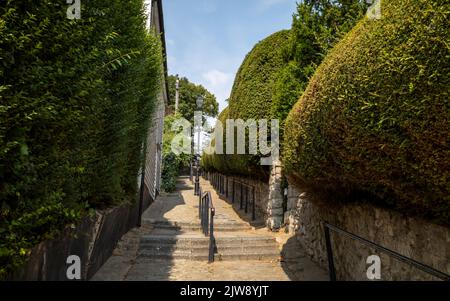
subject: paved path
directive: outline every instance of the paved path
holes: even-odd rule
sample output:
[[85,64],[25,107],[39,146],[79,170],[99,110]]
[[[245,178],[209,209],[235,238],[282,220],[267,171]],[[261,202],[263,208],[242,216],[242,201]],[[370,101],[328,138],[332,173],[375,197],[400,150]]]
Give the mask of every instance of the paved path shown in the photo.
[[[275,281],[298,280],[327,280],[327,274],[306,258],[298,245],[292,243],[293,239],[288,235],[281,233],[273,233],[263,228],[246,230],[241,233],[237,233],[232,235],[275,236],[281,254],[296,254],[285,259],[282,255],[276,260],[262,260],[216,261],[210,265],[204,261],[196,261],[176,259],[156,259],[139,256],[139,244],[142,236],[156,233],[160,235],[161,229],[153,229],[151,221],[165,221],[175,223],[190,223],[198,221],[198,197],[193,195],[193,188],[188,178],[180,178],[177,184],[177,192],[172,194],[162,194],[157,200],[143,215],[144,225],[141,229],[134,229],[125,235],[115,250],[113,255],[91,280],[98,281],[104,280],[127,281],[163,281],[167,280],[198,281],[208,280],[237,281]],[[207,181],[201,181],[202,189],[212,191],[213,202],[217,213],[217,223],[237,222],[244,223],[230,203],[219,198]],[[295,252],[285,252],[288,245],[290,249],[295,248]]]

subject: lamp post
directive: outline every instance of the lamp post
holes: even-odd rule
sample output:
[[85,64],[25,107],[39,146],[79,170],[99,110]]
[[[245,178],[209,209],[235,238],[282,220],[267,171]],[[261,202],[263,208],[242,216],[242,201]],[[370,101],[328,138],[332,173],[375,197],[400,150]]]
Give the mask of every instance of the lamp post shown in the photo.
[[[191,149],[193,153],[195,152],[194,149],[194,142],[195,134],[194,127],[192,127],[191,130]],[[190,181],[193,182],[193,175],[194,161],[193,157],[191,157],[190,164]]]
[[200,176],[199,172],[200,164],[200,151],[201,149],[200,144],[201,138],[200,140],[201,132],[201,125],[203,121],[202,118],[202,109],[204,100],[202,96],[199,96],[196,101],[197,108],[200,112],[200,123],[198,126],[197,135],[197,151],[195,155],[196,169],[196,173],[194,189],[194,195],[198,196],[199,194],[200,196],[200,181],[199,176]]

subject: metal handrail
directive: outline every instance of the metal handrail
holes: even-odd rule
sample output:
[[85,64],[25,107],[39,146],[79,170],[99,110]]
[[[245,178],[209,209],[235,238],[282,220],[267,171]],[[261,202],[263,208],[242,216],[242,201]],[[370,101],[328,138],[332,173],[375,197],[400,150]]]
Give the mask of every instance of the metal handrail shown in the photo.
[[[234,204],[235,200],[235,189],[236,183],[240,185],[240,198],[239,209],[244,209],[244,213],[248,213],[249,190],[251,191],[252,201],[251,199],[252,213],[252,221],[256,220],[256,203],[255,190],[255,186],[248,184],[245,183],[241,181],[233,179],[233,186],[232,201]],[[245,207],[244,204],[244,187],[245,189]]]
[[[238,180],[232,179],[232,187],[231,200],[234,205],[236,197],[236,184],[240,184],[240,191],[241,189],[240,198],[239,209],[245,211],[245,213],[248,213],[249,205],[249,194],[251,195],[251,199],[250,203],[252,212],[252,221],[256,221],[256,207],[255,186],[243,182]],[[229,199],[229,180],[225,176],[218,173],[213,173],[210,178],[210,182],[213,187],[220,195],[224,195]]]
[[203,233],[206,237],[209,236],[209,251],[208,260],[210,263],[214,262],[214,257],[216,242],[215,244],[214,229],[214,224],[215,208],[214,208],[210,192],[206,192],[202,194],[202,191],[200,187],[199,206],[199,217],[201,221],[201,229]]
[[437,270],[429,266],[419,262],[415,260],[402,255],[399,253],[386,248],[373,242],[363,238],[359,236],[349,232],[327,222],[324,222],[324,227],[328,260],[330,280],[332,281],[336,281],[336,274],[335,270],[333,254],[331,241],[330,230],[343,235],[352,239],[360,242],[365,245],[372,247],[377,250],[381,252],[385,253],[398,260],[405,263],[410,265],[420,270],[445,281],[450,281],[450,275]]

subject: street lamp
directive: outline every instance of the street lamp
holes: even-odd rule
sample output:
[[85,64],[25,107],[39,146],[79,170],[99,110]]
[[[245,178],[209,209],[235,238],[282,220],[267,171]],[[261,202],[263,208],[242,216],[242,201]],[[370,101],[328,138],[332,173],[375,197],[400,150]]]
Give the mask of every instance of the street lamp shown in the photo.
[[202,109],[204,101],[204,97],[200,96],[196,99],[197,108],[200,112],[200,116],[201,120],[200,121],[200,125],[198,126],[197,141],[197,152],[195,156],[196,160],[195,159],[196,165],[196,173],[194,189],[194,195],[200,195],[200,182],[199,178],[200,160],[200,150],[201,150],[200,146],[201,126],[202,121],[203,123],[202,116]]

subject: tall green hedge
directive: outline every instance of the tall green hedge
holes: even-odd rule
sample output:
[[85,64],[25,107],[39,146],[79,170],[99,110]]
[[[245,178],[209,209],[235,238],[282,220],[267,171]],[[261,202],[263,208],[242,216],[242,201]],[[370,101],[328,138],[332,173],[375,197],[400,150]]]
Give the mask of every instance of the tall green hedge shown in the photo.
[[272,104],[272,116],[279,119],[282,131],[285,120],[290,111],[307,86],[310,79],[326,55],[343,36],[353,28],[356,24],[366,13],[370,1],[362,0],[303,0],[297,5],[297,9],[293,17],[291,33],[289,40],[285,47],[284,52],[285,67],[281,71],[276,80]]
[[279,72],[284,65],[283,54],[283,50],[289,39],[290,31],[286,30],[282,30],[266,38],[258,43],[245,58],[236,76],[229,101],[229,114],[231,118],[247,120],[248,119],[271,119],[271,103],[274,90],[274,84]]
[[66,18],[67,5],[65,1],[4,0],[0,4],[0,278],[22,262],[30,248],[35,244],[54,235],[68,224],[76,222],[89,208],[100,208],[125,201],[133,201],[136,195],[138,171],[142,163],[141,151],[160,86],[162,61],[160,39],[146,30],[142,0],[122,1],[82,1],[82,20],[70,20]]
[[343,199],[355,194],[394,208],[406,213],[417,214],[449,225],[450,219],[450,135],[449,82],[450,64],[448,19],[450,12],[450,7],[442,0],[385,0],[381,2],[382,19],[378,20],[363,19],[335,48],[320,66],[303,95],[290,113],[286,121],[283,160],[287,172],[295,185]]
[[[226,146],[226,120],[230,118],[229,113],[229,107],[227,107],[219,114],[218,121],[222,123],[223,129],[223,148],[224,146],[223,154],[208,154],[204,153],[202,156],[201,165],[202,169],[206,171],[217,171],[226,174],[244,174],[250,171],[246,171],[246,165],[245,156],[237,155],[227,155],[225,150]],[[214,148],[216,147],[216,137],[212,137],[211,147]]]
[[[252,119],[256,120],[263,119],[271,120],[271,104],[275,81],[279,72],[284,65],[283,56],[283,50],[288,40],[289,35],[289,31],[284,30],[271,35],[258,43],[246,57],[239,70],[236,76],[231,95],[226,113],[222,113],[224,129],[225,134],[225,123],[226,119],[241,119],[245,121]],[[212,159],[214,163],[212,164],[217,170],[225,173],[258,176],[258,175],[267,176],[268,170],[260,165],[260,157],[251,155],[214,155]],[[224,146],[226,141],[224,138]]]

